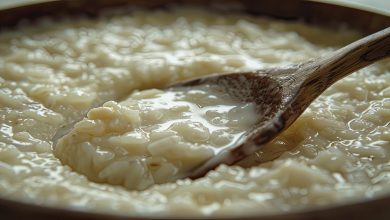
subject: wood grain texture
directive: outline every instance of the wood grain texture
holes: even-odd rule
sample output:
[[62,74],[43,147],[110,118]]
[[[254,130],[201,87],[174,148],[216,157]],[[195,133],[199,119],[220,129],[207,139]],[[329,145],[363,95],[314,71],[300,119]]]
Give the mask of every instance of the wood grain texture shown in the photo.
[[231,165],[256,152],[264,145],[290,126],[318,96],[335,82],[357,70],[369,65],[376,61],[390,56],[390,27],[361,39],[325,56],[321,58],[287,68],[279,69],[266,69],[252,72],[225,74],[220,74],[209,76],[177,84],[181,86],[190,86],[202,84],[213,84],[225,89],[225,93],[240,99],[244,102],[252,102],[256,103],[258,115],[257,122],[253,128],[247,132],[246,136],[242,137],[235,148],[227,149],[207,161],[192,172],[189,177],[195,179],[203,176],[210,170],[215,168],[220,164],[226,164]]

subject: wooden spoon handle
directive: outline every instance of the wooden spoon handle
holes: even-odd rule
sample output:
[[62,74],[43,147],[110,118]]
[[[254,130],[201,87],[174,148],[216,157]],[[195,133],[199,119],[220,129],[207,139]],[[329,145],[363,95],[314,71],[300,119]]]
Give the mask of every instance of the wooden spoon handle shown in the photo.
[[306,63],[290,76],[294,85],[291,86],[297,86],[299,91],[293,104],[296,108],[299,106],[303,109],[308,105],[327,88],[337,81],[353,72],[371,64],[390,55],[390,27],[389,27],[352,43],[322,58]]
[[303,74],[296,75],[296,77],[308,82],[304,84],[313,84],[310,82],[323,81],[325,84],[326,88],[333,84],[335,82],[353,72],[371,64],[390,55],[390,27],[389,27],[352,43],[316,61],[308,63],[303,68]]
[[282,116],[287,127],[307,108],[310,103],[322,93],[326,89],[338,80],[357,70],[362,68],[390,55],[390,28],[385,29],[375,33],[348,45],[322,58],[309,62],[303,64],[294,70],[286,70],[287,74],[282,74],[282,76],[289,79],[284,86],[291,89],[292,99]]

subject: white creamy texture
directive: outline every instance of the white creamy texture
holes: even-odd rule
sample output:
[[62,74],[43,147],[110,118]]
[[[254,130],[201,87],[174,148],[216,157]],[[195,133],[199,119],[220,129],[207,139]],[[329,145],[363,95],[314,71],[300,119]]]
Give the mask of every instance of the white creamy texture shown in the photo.
[[238,139],[257,122],[255,103],[245,103],[227,94],[219,86],[206,84],[197,86],[172,88],[166,91],[153,89],[133,93],[130,97],[119,103],[111,101],[89,111],[85,119],[75,124],[74,129],[58,141],[55,147],[55,155],[65,164],[70,166],[74,170],[86,175],[90,180],[117,185],[122,185],[129,189],[142,190],[154,184],[168,182],[187,176],[189,172],[224,149],[234,146]]
[[[358,38],[359,34],[344,29],[337,31],[308,26],[300,23],[289,23],[244,15],[222,14],[193,9],[177,9],[169,11],[156,11],[150,12],[139,10],[131,14],[101,16],[98,20],[72,19],[55,22],[46,20],[36,25],[24,25],[15,30],[0,33],[0,107],[0,197],[40,204],[91,211],[130,215],[186,216],[221,215],[225,216],[276,213],[365,199],[390,194],[389,132],[390,110],[390,62],[386,60],[357,72],[338,82],[317,99],[293,125],[256,155],[242,162],[241,166],[221,166],[203,178],[194,181],[184,180],[153,186],[143,191],[129,191],[124,187],[95,183],[64,165],[53,155],[51,139],[58,127],[81,116],[94,103],[120,99],[136,89],[147,89],[190,77],[219,72],[230,72],[296,63],[320,56]],[[264,155],[273,155],[284,149],[291,149],[272,162],[260,163]]]

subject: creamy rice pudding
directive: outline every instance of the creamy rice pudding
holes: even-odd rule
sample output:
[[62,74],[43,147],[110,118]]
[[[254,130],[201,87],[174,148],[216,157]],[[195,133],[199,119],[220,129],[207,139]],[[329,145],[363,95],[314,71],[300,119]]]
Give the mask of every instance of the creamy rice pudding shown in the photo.
[[[359,71],[336,83],[317,99],[292,126],[255,155],[234,166],[222,165],[202,178],[195,180],[184,179],[167,183],[155,184],[143,190],[129,190],[123,176],[115,177],[116,168],[103,172],[110,167],[98,162],[99,169],[84,168],[77,164],[92,160],[87,156],[78,158],[76,152],[85,143],[90,154],[99,154],[97,144],[106,150],[111,148],[104,141],[110,141],[119,145],[128,140],[123,134],[133,135],[131,127],[134,120],[114,128],[119,130],[99,139],[90,124],[100,120],[106,108],[116,113],[111,117],[122,120],[116,109],[127,109],[134,112],[132,101],[138,95],[159,94],[160,90],[146,90],[160,87],[179,80],[212,73],[251,70],[260,68],[293,64],[323,55],[362,36],[358,33],[345,29],[330,30],[295,22],[280,21],[240,14],[222,14],[212,11],[179,7],[166,10],[145,11],[139,10],[129,13],[106,13],[95,19],[70,18],[55,22],[47,19],[33,25],[25,24],[13,30],[0,32],[0,197],[44,205],[98,212],[133,215],[186,216],[232,216],[283,212],[371,198],[387,194],[390,190],[390,62],[386,60]],[[102,102],[107,104],[89,111],[88,117],[75,127],[76,138],[69,138],[69,145],[53,150],[52,138],[58,128],[81,117],[94,105]],[[171,127],[172,132],[181,133],[193,127],[179,123],[178,128]],[[201,156],[202,160],[213,154],[206,146],[200,146]],[[268,162],[262,161],[287,149],[280,157]],[[158,112],[149,115],[163,124]],[[159,152],[160,159],[169,162],[171,158]],[[193,141],[202,143],[203,133]],[[222,101],[217,99],[215,104],[231,105]],[[185,163],[193,159],[179,157]],[[158,177],[153,177],[153,183],[159,183]],[[82,135],[91,132],[87,140]],[[147,92],[134,93],[135,89]],[[205,125],[194,122],[196,127]],[[148,125],[138,122],[140,127]],[[139,147],[141,153],[146,147]],[[224,135],[216,134],[217,139]],[[176,165],[168,169],[175,170]]]
[[255,103],[246,103],[226,93],[218,85],[206,85],[172,88],[166,91],[153,89],[133,93],[129,98],[119,103],[112,101],[107,102],[101,107],[95,108],[89,111],[86,118],[76,124],[71,132],[59,140],[55,147],[55,155],[64,163],[95,181],[123,185],[129,189],[144,189],[154,184],[168,182],[188,176],[189,172],[221,151],[234,145],[256,122],[257,117]]

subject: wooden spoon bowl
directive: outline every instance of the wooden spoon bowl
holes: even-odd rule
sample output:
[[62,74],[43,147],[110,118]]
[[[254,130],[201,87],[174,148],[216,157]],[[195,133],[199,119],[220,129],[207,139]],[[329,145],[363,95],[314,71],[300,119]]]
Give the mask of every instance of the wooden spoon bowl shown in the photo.
[[309,61],[305,63],[284,68],[265,69],[252,72],[245,72],[225,74],[217,74],[199,78],[175,84],[168,87],[188,87],[209,84],[217,85],[225,92],[239,99],[244,102],[255,102],[257,109],[257,113],[256,124],[242,137],[238,141],[235,146],[225,149],[205,163],[194,169],[189,176],[192,179],[198,178],[204,175],[210,170],[215,168],[220,164],[226,164],[231,165],[254,153],[284,130],[288,128],[321,93],[335,82],[357,70],[373,63],[390,55],[390,28],[385,29],[348,45],[324,57]]

